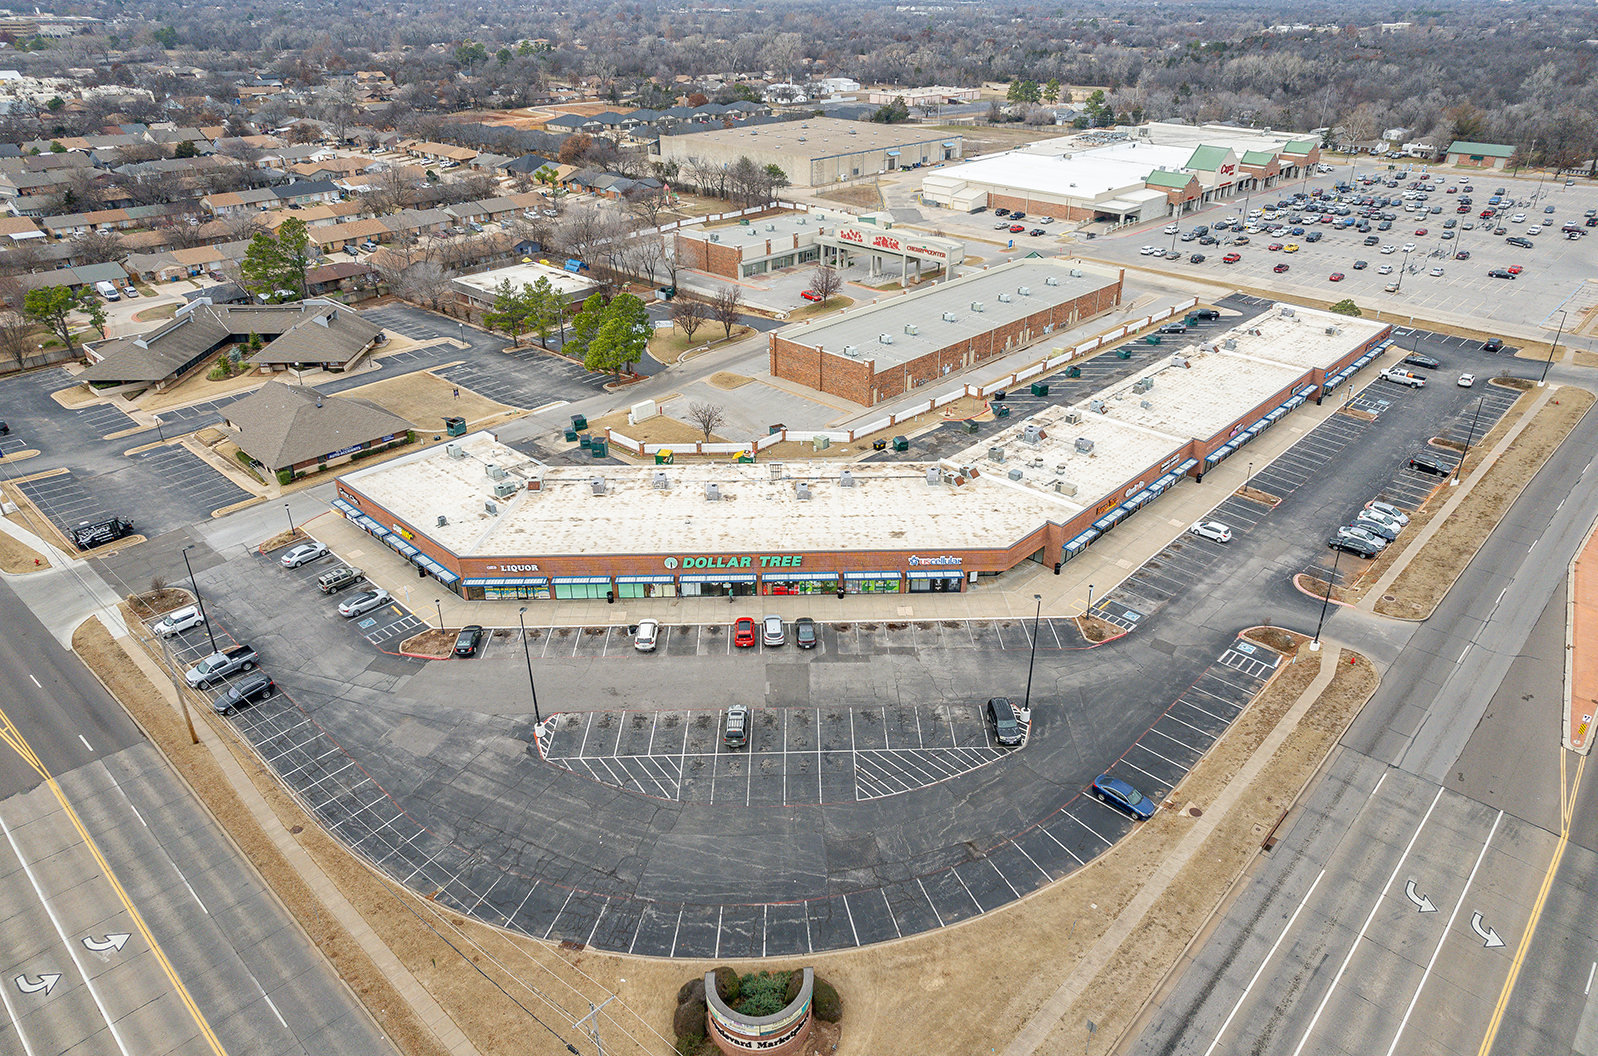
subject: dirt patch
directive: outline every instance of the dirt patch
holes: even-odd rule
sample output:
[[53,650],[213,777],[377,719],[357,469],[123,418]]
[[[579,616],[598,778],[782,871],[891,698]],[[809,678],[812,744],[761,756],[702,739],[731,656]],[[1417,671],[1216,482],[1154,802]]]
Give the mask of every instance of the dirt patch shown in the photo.
[[1020,125],[988,126],[979,125],[940,125],[924,126],[932,130],[953,133],[962,136],[962,156],[969,157],[993,151],[1010,149],[1057,136],[1059,132],[1051,126],[1042,126],[1047,129],[1040,132],[1038,126],[1029,127]]
[[1249,486],[1238,488],[1235,494],[1241,497],[1269,507],[1274,507],[1282,501],[1280,497]]
[[105,398],[93,390],[86,384],[78,384],[65,389],[55,391],[50,394],[52,399],[65,408],[71,409],[78,408],[100,401]]
[[[1408,619],[1427,619],[1528,482],[1594,403],[1594,395],[1584,390],[1564,387],[1551,399],[1475,485],[1426,543],[1411,559],[1373,608],[1380,614]],[[1478,452],[1490,447],[1485,441]]]
[[1598,367],[1598,353],[1577,350],[1574,354],[1573,359],[1573,365],[1583,367]]
[[[1328,595],[1327,589],[1329,585],[1327,580],[1301,573],[1295,576],[1295,583],[1304,591],[1314,597],[1326,599]],[[1346,603],[1347,599],[1342,588],[1333,585],[1329,597],[1331,603]]]
[[807,302],[787,314],[788,320],[797,320],[830,314],[855,305],[855,299],[844,295],[840,294],[830,298],[824,303]]
[[207,446],[214,446],[226,439],[226,434],[216,427],[207,427],[192,434],[196,441]]
[[1335,413],[1366,422],[1370,422],[1376,420],[1376,414],[1358,409],[1350,408],[1346,406],[1338,409]]
[[26,545],[7,533],[0,532],[0,570],[12,574],[19,574],[51,567],[48,557]]
[[1308,636],[1274,627],[1265,626],[1247,629],[1241,637],[1264,646],[1285,655],[1295,654],[1300,645],[1309,640]]
[[447,630],[431,629],[413,636],[401,642],[400,652],[412,655],[441,659],[449,657],[452,653],[456,634]]
[[307,535],[301,529],[297,528],[292,531],[285,531],[273,536],[259,545],[258,552],[262,554],[267,554],[291,544],[309,540]]
[[1122,628],[1095,617],[1080,616],[1074,618],[1074,622],[1085,640],[1095,643],[1102,642],[1124,633]]
[[648,343],[648,351],[651,357],[664,364],[672,363],[692,348],[708,350],[734,342],[753,332],[752,328],[744,326],[734,326],[729,340],[723,327],[716,323],[710,322],[695,331],[694,339],[689,339],[685,333],[675,325],[671,328],[657,328]]
[[[628,420],[628,412],[623,411],[588,421],[590,433],[602,436],[606,427],[630,439],[645,443],[663,443],[689,445],[705,440],[704,431],[697,426],[661,413],[632,425]],[[709,443],[727,442],[713,432]]]
[[193,597],[188,591],[180,588],[164,587],[127,598],[127,606],[137,620],[141,622],[159,616],[193,602]]
[[817,197],[868,210],[878,210],[885,207],[877,186],[872,182],[820,192]]
[[[418,432],[432,433],[442,429],[444,416],[465,417],[469,428],[513,411],[508,405],[496,402],[427,371],[420,371],[357,387],[343,394],[369,400],[414,424]],[[458,399],[452,394],[459,391]]]
[[726,371],[719,371],[710,376],[707,380],[712,385],[720,389],[729,390],[741,387],[754,381],[752,378]]

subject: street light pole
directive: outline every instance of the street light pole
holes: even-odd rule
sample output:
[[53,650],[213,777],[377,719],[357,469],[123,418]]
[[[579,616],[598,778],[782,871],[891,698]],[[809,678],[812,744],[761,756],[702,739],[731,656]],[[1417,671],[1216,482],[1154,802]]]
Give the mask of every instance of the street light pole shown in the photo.
[[1561,322],[1556,333],[1556,337],[1550,349],[1549,355],[1545,362],[1538,384],[1542,388],[1545,384],[1548,371],[1555,354],[1566,320],[1568,310],[1561,310]]
[[1041,594],[1035,594],[1036,607],[1031,647],[1031,653],[1029,659],[1028,678],[1024,708],[1030,710],[1030,692],[1032,684],[1039,624],[1041,611]]
[[1091,613],[1093,592],[1094,588],[1093,584],[1088,584],[1088,601],[1084,616],[1089,616]]
[[531,696],[535,714],[535,722],[540,725],[542,721],[538,706],[536,695],[536,688],[530,658],[530,649],[528,644],[525,626],[524,615],[527,610],[524,606],[519,609],[518,617],[521,628],[524,651],[527,666]]
[[191,587],[196,600],[196,605],[203,620],[213,653],[218,651],[210,621],[205,616],[202,599],[196,583],[187,551],[194,548],[195,544],[191,544],[182,548],[180,552],[183,557],[191,583]]
[[288,519],[289,533],[291,537],[294,535],[296,530],[292,518],[292,513],[290,509],[289,503],[285,502],[284,507]]
[[442,614],[440,599],[435,598],[435,606],[438,614],[439,622],[439,628],[442,632],[444,628],[444,620]]
[[1457,463],[1451,485],[1457,485],[1459,481],[1460,470],[1466,457],[1474,437],[1474,432],[1477,425],[1485,397],[1478,397],[1478,404],[1459,463]]
[[1327,582],[1327,587],[1323,601],[1323,605],[1314,637],[1310,645],[1311,651],[1318,651],[1320,647],[1320,635],[1325,620],[1341,554],[1341,550],[1334,550],[1334,565]]
[[1397,285],[1395,292],[1401,292],[1402,283],[1404,275],[1407,271],[1407,261],[1410,251],[1406,250],[1404,253],[1403,260],[1401,264],[1400,273]]
[[158,415],[153,417],[154,423],[157,425],[159,439],[164,445],[164,433],[162,420]]

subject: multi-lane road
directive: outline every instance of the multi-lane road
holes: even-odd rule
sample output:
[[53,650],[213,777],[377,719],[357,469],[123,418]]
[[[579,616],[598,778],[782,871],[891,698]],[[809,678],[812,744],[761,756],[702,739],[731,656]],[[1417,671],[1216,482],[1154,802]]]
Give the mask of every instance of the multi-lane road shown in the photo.
[[396,1051],[240,853],[78,659],[62,648],[5,582],[0,587],[0,813],[0,1053],[71,1054],[391,1054]]

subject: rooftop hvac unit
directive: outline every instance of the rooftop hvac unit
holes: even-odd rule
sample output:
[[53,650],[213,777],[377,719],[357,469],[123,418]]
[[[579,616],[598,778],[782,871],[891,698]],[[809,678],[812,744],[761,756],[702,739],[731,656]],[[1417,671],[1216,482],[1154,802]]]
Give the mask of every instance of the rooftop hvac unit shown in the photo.
[[1237,347],[1236,339],[1228,337],[1221,343],[1226,350],[1235,350]]
[[1327,326],[1325,329],[1325,334],[1330,336],[1339,334],[1338,328],[1334,326]]
[[1082,421],[1082,416],[1080,411],[1073,409],[1066,412],[1064,416],[1063,421],[1068,424],[1078,424]]
[[984,312],[984,307],[983,302],[977,301],[971,303],[970,310],[974,312]]
[[855,486],[855,479],[850,471],[845,470],[840,473],[839,484],[842,487],[847,487],[851,488]]
[[607,483],[604,477],[596,477],[591,480],[592,493],[595,495],[605,495],[607,488]]
[[1040,443],[1047,435],[1045,431],[1041,426],[1034,424],[1028,424],[1023,429],[1021,433],[1021,438],[1024,442],[1035,445]]
[[1059,480],[1054,483],[1055,490],[1059,493],[1068,496],[1076,496],[1078,488],[1076,484],[1063,480]]
[[858,358],[859,354],[858,347],[853,345],[845,345],[843,351],[846,356]]
[[1017,291],[1020,296],[1030,296],[1030,288],[1022,285]]
[[441,528],[447,526],[448,522],[447,516],[438,514],[436,527]]
[[1039,469],[1043,468],[1045,461],[1042,457],[1033,457],[1029,463],[1031,467]]
[[768,224],[766,227],[766,231],[771,232],[775,231],[775,224]]
[[801,500],[807,500],[812,497],[812,493],[808,484],[802,480],[795,483],[795,498]]
[[[807,218],[802,217],[797,220],[797,224],[804,227],[807,223]],[[804,141],[803,137],[800,137],[800,142]]]
[[721,495],[718,484],[714,483],[707,483],[705,486],[705,497],[707,501],[720,501]]
[[1188,369],[1190,366],[1188,359],[1185,357],[1179,355],[1177,356],[1173,356],[1172,361],[1173,366]]
[[1049,286],[1059,286],[1059,280],[1057,276],[1045,276],[1045,284]]
[[904,333],[913,336],[918,334],[919,330],[917,324],[906,324],[904,327]]
[[668,475],[664,472],[657,471],[653,474],[652,483],[653,488],[659,490],[669,490],[670,484]]
[[519,481],[503,480],[495,483],[493,487],[493,492],[496,497],[503,499],[511,497],[519,490],[520,486]]
[[941,483],[942,477],[939,468],[935,466],[930,466],[926,471],[926,481],[929,486],[936,486]]
[[1283,307],[1280,311],[1280,316],[1286,318],[1293,318],[1296,314],[1295,310],[1291,307]]
[[1012,299],[1008,292],[1000,292],[997,299],[1002,303],[1010,303]]
[[1005,448],[1001,446],[989,448],[988,455],[989,460],[995,463],[1003,463],[1005,460]]
[[956,313],[945,311],[942,317],[944,321],[953,322],[957,320]]
[[1077,437],[1074,442],[1074,448],[1077,452],[1087,454],[1092,453],[1095,447],[1095,443],[1092,439],[1084,437]]
[[1088,405],[1089,410],[1098,413],[1103,414],[1107,413],[1107,409],[1103,400],[1091,400]]
[[453,442],[446,444],[445,450],[448,457],[452,459],[463,459],[467,457],[466,453],[459,443]]
[[720,238],[719,234],[711,233],[709,236],[709,241],[714,242],[719,242]]
[[1138,393],[1143,393],[1149,391],[1153,386],[1153,382],[1151,378],[1143,378],[1133,382],[1132,391]]
[[1068,471],[1069,463],[1065,462],[1057,463],[1054,469],[1054,474],[1057,476],[1063,476]]
[[487,463],[485,466],[485,472],[488,477],[495,480],[502,480],[507,476],[506,471],[501,467],[493,463]]
[[893,337],[891,334],[883,333],[879,335],[879,343],[887,345],[891,345],[893,342]]
[[1071,269],[1069,273],[1070,277],[1075,278],[1083,278],[1083,273],[1078,269]]
[[485,501],[484,506],[487,513],[491,515],[497,515],[499,511],[495,502],[491,501]]
[[1007,474],[1008,479],[1015,481],[1020,481],[1023,479],[1024,475],[1020,469],[1010,469]]
[[1143,400],[1139,402],[1142,409],[1153,409],[1153,404],[1147,400]]

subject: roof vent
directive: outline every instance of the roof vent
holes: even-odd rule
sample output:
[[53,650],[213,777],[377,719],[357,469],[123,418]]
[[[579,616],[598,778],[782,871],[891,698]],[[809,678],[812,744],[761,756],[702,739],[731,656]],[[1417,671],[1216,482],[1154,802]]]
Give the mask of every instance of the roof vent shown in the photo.
[[855,487],[855,479],[850,471],[845,470],[840,473],[839,484],[842,487]]
[[492,501],[485,501],[484,506],[486,512],[491,515],[497,515],[499,511],[496,503]]
[[1017,292],[1021,297],[1030,296],[1031,292],[1029,287],[1023,286],[1018,288]]
[[1080,411],[1074,409],[1066,412],[1062,420],[1067,424],[1078,424],[1082,421],[1082,416]]
[[1237,347],[1237,342],[1235,338],[1227,337],[1222,343],[1222,347],[1228,350],[1235,350]]
[[451,442],[446,445],[445,451],[448,458],[459,460],[467,457],[465,452],[459,443]]
[[1049,286],[1059,286],[1059,279],[1055,276],[1045,276],[1045,284]]
[[998,300],[1002,303],[1010,303],[1012,299],[1008,292],[1002,292],[998,294]]
[[1096,443],[1091,439],[1086,437],[1077,437],[1074,442],[1074,448],[1078,453],[1089,454],[1093,452]]
[[768,224],[766,227],[766,231],[771,232],[775,231],[775,224]]
[[605,495],[607,488],[607,484],[605,478],[601,477],[596,477],[591,480],[592,493],[595,495]]
[[811,498],[812,494],[808,483],[801,481],[795,482],[795,498],[801,500],[807,500]]
[[506,471],[501,467],[493,463],[488,463],[484,466],[486,475],[491,479],[502,480],[507,476]]
[[989,460],[996,463],[1003,463],[1005,460],[1005,448],[1001,446],[990,448],[988,454]]
[[953,322],[957,320],[956,314],[952,312],[944,312],[942,317],[944,321]]
[[436,527],[441,528],[447,526],[448,522],[447,516],[438,514],[437,519]]
[[1107,409],[1103,400],[1090,400],[1088,406],[1089,410],[1098,413],[1103,414],[1107,414]]
[[906,324],[904,328],[904,333],[913,336],[918,334],[918,326],[915,324]]
[[709,237],[709,241],[715,243],[720,241],[720,235],[712,232]]
[[705,486],[705,497],[707,501],[718,501],[722,498],[718,483],[707,483]]
[[846,345],[843,350],[845,355],[854,358],[858,358],[860,353],[858,347],[853,345]]
[[1324,331],[1326,335],[1333,336],[1338,334],[1338,328],[1334,326],[1327,326]]
[[1144,393],[1152,389],[1154,384],[1152,378],[1143,378],[1133,382],[1132,391],[1136,393]]
[[666,472],[658,471],[653,474],[652,483],[653,488],[659,490],[669,490],[670,486],[669,478]]
[[977,312],[979,313],[984,311],[984,307],[983,302],[975,301],[971,303],[970,308],[973,312]]
[[1152,409],[1153,405],[1150,401],[1146,400],[1142,400],[1140,403],[1140,407],[1144,409]]
[[893,342],[893,336],[890,334],[884,333],[879,335],[879,342],[882,344],[886,344],[891,345]]
[[1024,475],[1021,469],[1017,468],[1008,471],[1007,476],[1010,480],[1019,482],[1023,479]]

